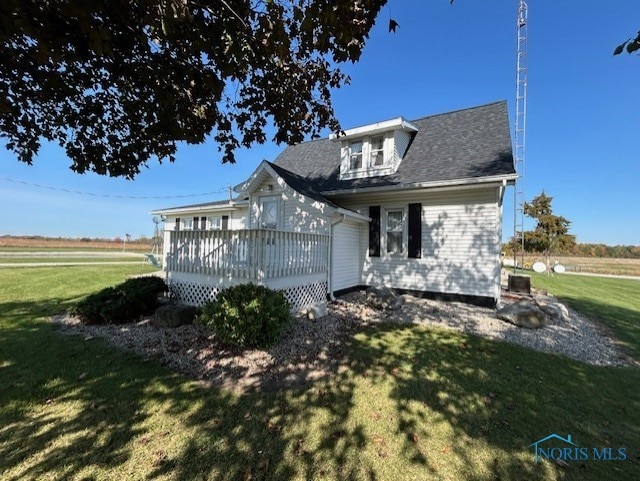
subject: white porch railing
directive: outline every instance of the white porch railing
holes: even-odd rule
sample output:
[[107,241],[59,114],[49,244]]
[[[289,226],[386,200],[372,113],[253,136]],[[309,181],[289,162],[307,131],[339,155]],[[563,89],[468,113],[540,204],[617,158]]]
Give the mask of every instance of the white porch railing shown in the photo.
[[328,268],[328,248],[330,239],[328,235],[259,229],[250,230],[182,231],[170,231],[170,241],[166,259],[168,272],[181,272],[224,277],[246,281],[258,281],[281,277],[325,273]]

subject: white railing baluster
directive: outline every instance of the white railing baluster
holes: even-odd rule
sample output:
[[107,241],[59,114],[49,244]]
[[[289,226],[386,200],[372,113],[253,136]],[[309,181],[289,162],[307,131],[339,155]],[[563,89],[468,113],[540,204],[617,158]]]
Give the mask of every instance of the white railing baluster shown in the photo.
[[260,229],[245,229],[247,230],[175,231],[170,232],[167,264],[169,271],[229,277],[258,282],[271,278],[321,273],[327,271],[327,252],[330,240],[329,235]]

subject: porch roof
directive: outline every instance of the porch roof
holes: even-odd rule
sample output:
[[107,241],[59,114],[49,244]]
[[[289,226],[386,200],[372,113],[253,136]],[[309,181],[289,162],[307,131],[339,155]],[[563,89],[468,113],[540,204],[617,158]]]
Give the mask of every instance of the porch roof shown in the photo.
[[235,199],[229,200],[225,200],[194,204],[174,207],[154,210],[149,213],[152,215],[157,215],[172,214],[196,211],[221,210],[236,210],[245,206],[248,205],[248,199],[237,197]]

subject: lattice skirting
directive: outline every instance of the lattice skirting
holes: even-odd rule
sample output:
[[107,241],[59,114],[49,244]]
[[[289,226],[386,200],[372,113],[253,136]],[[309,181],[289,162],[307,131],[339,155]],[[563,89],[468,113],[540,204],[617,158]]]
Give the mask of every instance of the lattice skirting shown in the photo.
[[182,303],[194,306],[201,306],[210,301],[214,300],[221,289],[215,286],[177,281],[169,281],[169,289],[172,296],[180,300]]
[[298,286],[294,286],[284,289],[285,296],[290,304],[293,312],[298,312],[314,304],[326,302],[327,288],[327,281],[323,282],[319,282]]
[[[298,312],[316,303],[322,303],[326,301],[327,284],[326,281],[296,286],[293,286],[282,289],[291,306],[293,313]],[[170,281],[169,285],[171,294],[177,298],[182,302],[189,305],[201,306],[210,301],[214,300],[221,288],[216,286],[178,281]]]

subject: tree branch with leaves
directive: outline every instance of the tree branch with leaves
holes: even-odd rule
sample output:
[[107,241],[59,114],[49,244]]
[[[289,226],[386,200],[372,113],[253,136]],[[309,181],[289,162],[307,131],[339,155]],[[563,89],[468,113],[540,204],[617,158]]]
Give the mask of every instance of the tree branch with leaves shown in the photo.
[[131,0],[3,0],[0,4],[0,135],[19,160],[31,164],[38,152],[43,138],[63,146],[75,172],[93,171],[100,174],[133,178],[151,158],[174,160],[178,143],[198,144],[211,137],[218,143],[223,162],[235,162],[235,149],[265,142],[269,125],[274,126],[273,142],[296,143],[308,136],[317,137],[323,129],[341,130],[331,103],[331,91],[350,82],[339,65],[358,60],[375,20],[387,0]]

